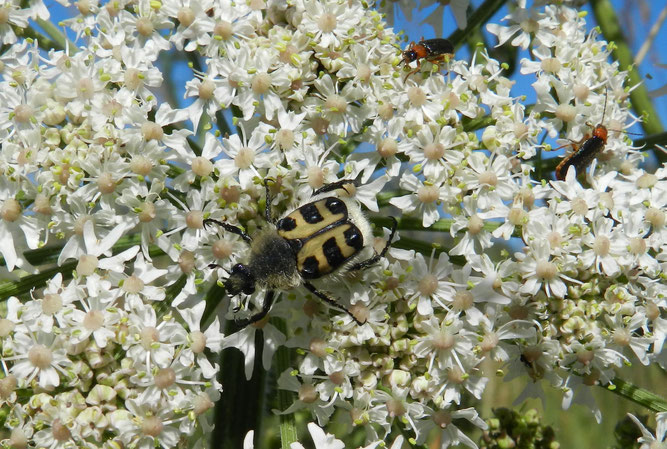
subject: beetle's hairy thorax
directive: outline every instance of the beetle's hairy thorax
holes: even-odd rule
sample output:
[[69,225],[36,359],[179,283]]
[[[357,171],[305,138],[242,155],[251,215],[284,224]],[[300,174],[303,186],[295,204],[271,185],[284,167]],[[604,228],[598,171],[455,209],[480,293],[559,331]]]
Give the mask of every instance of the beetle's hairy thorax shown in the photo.
[[271,289],[288,290],[301,284],[302,280],[297,268],[296,256],[288,241],[277,234],[276,229],[272,227],[261,231],[255,236],[251,246],[251,252],[248,265],[257,280],[257,284],[262,287]]

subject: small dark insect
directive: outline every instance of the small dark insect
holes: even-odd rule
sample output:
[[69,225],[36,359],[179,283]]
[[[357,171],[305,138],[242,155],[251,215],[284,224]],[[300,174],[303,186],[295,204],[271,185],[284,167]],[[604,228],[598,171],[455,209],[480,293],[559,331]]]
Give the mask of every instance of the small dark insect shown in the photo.
[[565,180],[567,172],[570,166],[573,166],[578,174],[584,172],[586,168],[604,148],[607,142],[608,130],[604,125],[598,124],[594,129],[592,135],[587,135],[580,141],[572,144],[574,150],[559,163],[555,170],[556,178],[561,181]]
[[232,296],[242,293],[250,296],[258,287],[267,289],[261,311],[244,320],[236,320],[239,326],[244,327],[265,317],[269,311],[275,298],[275,290],[287,290],[302,285],[316,296],[332,306],[345,311],[359,324],[364,324],[347,309],[325,293],[319,291],[310,281],[314,279],[321,279],[341,271],[359,271],[369,267],[385,256],[395,234],[397,223],[395,219],[387,244],[380,253],[376,253],[367,259],[359,261],[363,249],[372,248],[373,238],[370,224],[363,214],[360,205],[352,196],[356,188],[353,181],[345,180],[326,185],[313,193],[311,201],[290,212],[277,221],[272,219],[270,194],[267,179],[265,183],[266,199],[265,218],[269,225],[252,237],[240,228],[231,224],[212,219],[205,220],[205,224],[213,223],[239,236],[250,245],[251,250],[248,262],[234,265],[225,283],[227,293]]
[[583,173],[596,157],[603,151],[606,144],[607,144],[608,130],[603,124],[606,111],[608,96],[605,96],[602,119],[598,125],[593,128],[592,134],[587,134],[579,142],[572,142],[573,151],[564,158],[558,165],[555,170],[555,175],[558,180],[564,181],[570,166],[574,167],[577,174]]
[[404,83],[409,76],[420,70],[422,60],[428,61],[434,64],[437,64],[445,61],[445,56],[454,56],[454,48],[452,44],[449,40],[442,38],[428,39],[426,40],[422,37],[419,43],[411,42],[408,48],[402,52],[403,61],[406,65],[417,60],[417,67],[405,76]]

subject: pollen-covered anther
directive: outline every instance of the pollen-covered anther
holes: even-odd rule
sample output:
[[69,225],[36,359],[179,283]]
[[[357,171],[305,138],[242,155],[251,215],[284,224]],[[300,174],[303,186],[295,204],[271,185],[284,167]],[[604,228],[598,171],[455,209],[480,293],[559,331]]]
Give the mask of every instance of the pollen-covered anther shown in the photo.
[[154,31],[154,27],[150,19],[146,17],[140,17],[136,22],[136,28],[139,34],[143,36],[143,37],[147,37],[151,35]]
[[444,350],[449,349],[453,347],[456,341],[454,336],[450,332],[446,331],[442,331],[436,336],[432,338],[431,343],[435,349]]
[[326,353],[327,345],[326,341],[320,338],[313,338],[310,343],[309,346],[310,351],[316,356],[322,358],[326,356],[327,352]]
[[512,207],[509,212],[507,219],[511,224],[515,226],[519,226],[523,225],[527,222],[528,218],[528,214],[523,208],[517,207]]
[[213,99],[216,86],[214,82],[208,79],[203,79],[198,87],[198,96],[203,100],[208,100]]
[[598,256],[607,256],[609,253],[611,245],[610,239],[607,237],[602,235],[596,237],[593,245],[593,249],[594,253]]
[[319,394],[315,388],[312,384],[304,384],[299,387],[298,393],[298,399],[303,402],[307,404],[315,402],[319,398]]
[[215,405],[214,403],[206,393],[202,392],[193,400],[193,411],[196,415],[200,415],[204,413],[210,409]]
[[93,98],[95,93],[95,89],[93,81],[89,78],[82,78],[78,80],[76,88],[78,94],[80,98],[85,99],[89,99]]
[[261,72],[254,75],[251,82],[251,87],[254,93],[259,95],[266,94],[269,90],[271,86],[271,76],[264,72]]
[[159,417],[153,416],[149,416],[144,419],[142,423],[141,428],[143,434],[148,436],[155,437],[159,436],[162,432],[164,426],[162,422]]
[[93,332],[101,328],[104,324],[104,315],[102,311],[96,310],[91,310],[86,313],[83,321],[83,325],[85,329]]
[[275,136],[275,142],[278,147],[283,150],[289,149],[293,147],[295,142],[294,133],[291,129],[282,129],[278,130]]
[[143,281],[136,275],[132,275],[127,277],[123,283],[122,288],[126,293],[135,294],[139,293],[143,290],[145,285]]
[[387,121],[393,117],[394,113],[394,108],[392,104],[388,103],[384,103],[378,106],[378,116],[383,120]]
[[482,185],[496,186],[498,181],[496,173],[488,170],[478,175],[478,182]]
[[318,166],[310,166],[307,170],[307,178],[309,186],[314,189],[318,189],[324,185],[325,179],[325,174],[323,169]]
[[370,315],[370,310],[367,306],[360,302],[356,302],[358,303],[353,304],[349,309],[350,314],[360,323],[365,323],[368,319]]
[[500,340],[496,333],[491,332],[486,334],[483,338],[481,344],[480,342],[480,347],[483,352],[488,352],[494,349],[498,344]]
[[186,214],[185,221],[187,227],[191,229],[199,229],[203,228],[203,212],[199,210],[191,210]]
[[412,105],[416,107],[420,107],[424,105],[427,100],[427,96],[425,92],[420,88],[416,86],[411,86],[407,91],[407,95],[408,99]]
[[328,376],[330,381],[335,385],[342,385],[346,377],[343,371],[335,371],[337,372],[333,372]]
[[42,311],[46,316],[51,316],[58,312],[62,309],[63,303],[62,297],[58,294],[46,293],[42,301]]
[[228,21],[224,20],[220,20],[215,24],[213,32],[214,36],[219,36],[223,40],[229,40],[233,35],[233,25]]
[[185,27],[189,27],[194,21],[196,16],[192,8],[188,7],[183,7],[178,10],[177,17],[179,23]]
[[4,221],[9,222],[13,222],[21,217],[22,211],[20,204],[15,198],[10,198],[5,200],[0,209],[0,215]]
[[368,83],[372,75],[372,72],[369,66],[365,64],[360,64],[357,68],[357,79],[365,83]]
[[580,351],[576,354],[578,362],[586,366],[587,366],[593,361],[595,357],[595,353],[593,351],[589,350],[583,350],[581,351]]
[[562,236],[559,232],[555,231],[551,231],[546,235],[546,239],[552,249],[559,248],[562,246],[563,238]]
[[33,209],[34,211],[43,215],[51,215],[53,212],[52,208],[50,204],[50,200],[48,196],[42,193],[36,195],[33,205]]
[[445,148],[442,144],[438,143],[431,143],[426,145],[425,145],[423,149],[424,155],[428,160],[438,160],[444,157],[445,152]]
[[55,418],[51,424],[51,428],[52,434],[54,439],[61,442],[67,441],[71,439],[71,434],[69,430],[65,424],[58,418]]
[[584,84],[579,83],[575,83],[573,87],[573,93],[574,95],[577,100],[582,101],[586,100],[588,97],[590,92],[590,88]]
[[455,310],[467,310],[473,307],[474,303],[474,297],[470,291],[464,290],[466,291],[459,291],[455,294],[453,299],[452,304]]
[[437,186],[431,185],[424,185],[419,188],[417,192],[417,196],[419,200],[423,203],[433,203],[439,199],[439,190]]
[[89,254],[84,255],[80,256],[76,269],[77,273],[82,276],[88,276],[93,274],[98,267],[99,261],[97,257]]
[[189,336],[191,343],[190,347],[194,354],[198,354],[202,353],[205,349],[207,341],[206,335],[200,331],[194,331],[189,334]]
[[419,291],[420,295],[428,297],[433,295],[437,291],[438,285],[438,279],[431,273],[427,274],[419,281],[417,289]]
[[164,136],[164,132],[161,126],[153,122],[144,122],[141,127],[142,135],[145,141],[157,140],[161,140]]
[[297,54],[299,52],[298,51],[297,47],[292,44],[287,44],[284,49],[279,52],[279,60],[284,64],[288,64],[292,62],[293,55]]
[[253,149],[245,146],[240,148],[237,154],[234,158],[235,165],[240,169],[247,169],[252,166],[255,159],[255,153]]
[[37,344],[32,346],[28,352],[28,361],[35,367],[41,370],[48,368],[51,364],[53,357],[52,352],[49,348],[41,344]]
[[201,177],[206,176],[213,172],[213,163],[208,159],[200,156],[193,159],[191,166],[192,170],[194,174]]
[[571,208],[572,210],[575,214],[583,216],[584,215],[588,212],[589,208],[587,202],[582,198],[574,198],[571,202]]
[[213,243],[212,248],[212,252],[215,258],[219,260],[226,259],[230,257],[234,250],[234,246],[230,242],[225,239],[219,239]]
[[181,270],[184,274],[190,273],[195,267],[195,259],[194,255],[191,251],[187,250],[183,250],[179,256],[178,263]]
[[577,112],[575,107],[569,104],[561,104],[556,107],[555,113],[556,117],[564,122],[568,123],[572,121],[576,118],[576,114]]
[[7,400],[16,389],[18,384],[16,376],[10,374],[0,380],[0,399]]
[[398,144],[396,140],[392,138],[384,138],[381,143],[377,147],[377,151],[380,156],[384,158],[388,158],[395,155],[398,151]]
[[117,184],[113,177],[112,173],[104,172],[99,175],[97,182],[100,193],[105,194],[109,194],[114,192],[116,188]]
[[138,69],[134,68],[128,68],[124,73],[124,77],[123,79],[126,87],[131,90],[135,90],[139,89],[143,86],[144,80],[142,73]]
[[630,331],[623,328],[619,328],[614,331],[612,336],[614,343],[615,343],[621,346],[629,346],[631,339]]
[[176,378],[176,374],[173,368],[168,367],[159,370],[156,374],[154,380],[156,387],[160,389],[166,389],[170,387],[175,384]]
[[557,276],[558,272],[557,268],[555,264],[546,260],[541,260],[537,262],[535,270],[537,277],[540,279],[548,281],[555,279]]
[[546,72],[554,74],[558,73],[561,69],[562,65],[560,61],[556,58],[551,57],[549,58],[545,58],[541,63],[541,68]]
[[141,210],[138,214],[138,218],[140,222],[145,223],[151,222],[157,215],[156,208],[154,204],[150,202],[144,202],[141,206]]
[[662,228],[665,224],[666,220],[666,216],[665,212],[659,209],[651,207],[646,210],[645,217],[645,221],[649,223],[652,227],[658,229]]
[[446,428],[452,421],[451,413],[447,411],[443,410],[439,410],[432,414],[432,419],[436,425],[442,429]]
[[346,112],[348,105],[346,100],[341,96],[337,94],[332,94],[326,99],[325,104],[325,108],[332,112],[340,114],[344,114]]
[[652,188],[657,183],[658,179],[655,174],[648,173],[644,173],[637,179],[636,184],[638,188],[647,188],[645,189]]
[[219,195],[221,199],[228,203],[238,203],[240,198],[241,194],[240,190],[238,186],[223,186],[219,191]]
[[645,239],[638,237],[634,237],[629,240],[628,250],[631,254],[636,255],[640,255],[646,253],[647,245]]
[[320,30],[325,33],[330,33],[336,29],[337,23],[337,19],[335,15],[330,13],[323,13],[318,19],[317,24]]
[[392,417],[402,416],[406,413],[406,409],[402,401],[398,399],[391,398],[387,401],[386,405],[388,413]]
[[32,117],[34,113],[34,109],[30,106],[25,104],[20,104],[15,107],[14,112],[14,118],[17,123],[25,123],[29,122]]
[[160,337],[159,331],[155,327],[147,326],[140,331],[140,343],[144,349],[150,349],[152,344],[159,341]]

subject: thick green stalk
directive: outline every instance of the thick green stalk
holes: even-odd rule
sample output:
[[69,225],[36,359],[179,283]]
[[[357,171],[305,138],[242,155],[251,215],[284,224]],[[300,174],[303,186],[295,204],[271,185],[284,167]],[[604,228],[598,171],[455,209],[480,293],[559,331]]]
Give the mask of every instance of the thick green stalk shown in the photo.
[[600,386],[620,396],[644,407],[647,409],[657,413],[662,412],[667,412],[667,402],[664,398],[653,393],[647,390],[632,384],[619,378],[614,378],[612,383]]
[[473,32],[478,29],[484,24],[488,22],[491,17],[508,1],[506,0],[486,0],[468,19],[467,27],[463,30],[458,29],[448,37],[456,49],[457,48],[462,45]]
[[[624,36],[614,8],[609,0],[590,0],[596,20],[606,40],[614,43],[612,54],[615,60],[619,62],[621,70],[628,70],[629,85],[634,88],[630,93],[631,102],[636,113],[642,115],[643,119],[642,126],[647,135],[663,133],[664,129],[659,116],[651,101],[638,69],[633,64],[634,58],[631,50]],[[667,161],[667,155],[661,152],[656,152],[656,156],[662,164]]]
[[[294,414],[280,415],[280,425],[281,449],[290,449],[290,445],[298,440],[298,436]],[[276,365],[276,372],[279,374],[292,366],[292,354],[291,349],[281,345],[277,352]],[[294,402],[294,394],[288,390],[277,389],[278,401],[278,406],[279,410],[285,410]],[[283,319],[276,319],[274,323],[281,332],[287,335],[287,328]]]

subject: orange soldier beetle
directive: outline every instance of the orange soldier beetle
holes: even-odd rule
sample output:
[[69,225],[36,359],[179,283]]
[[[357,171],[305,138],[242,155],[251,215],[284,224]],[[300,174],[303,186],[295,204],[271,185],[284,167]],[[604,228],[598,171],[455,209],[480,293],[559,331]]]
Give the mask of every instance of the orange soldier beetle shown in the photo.
[[601,122],[593,128],[592,134],[587,134],[579,142],[572,142],[573,151],[565,157],[558,165],[555,170],[555,175],[557,180],[564,181],[570,166],[574,166],[577,174],[582,173],[603,150],[607,142],[608,134],[608,129],[602,124],[606,111],[607,97],[606,95],[603,110],[603,114]]
[[445,61],[445,56],[454,56],[454,49],[453,45],[449,40],[442,38],[428,39],[426,40],[422,37],[419,43],[411,42],[408,48],[402,52],[403,61],[406,65],[417,60],[417,67],[405,76],[404,83],[409,76],[420,70],[422,59],[435,64]]

